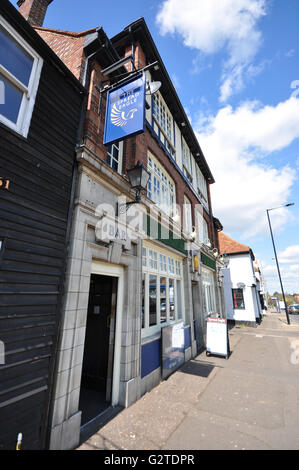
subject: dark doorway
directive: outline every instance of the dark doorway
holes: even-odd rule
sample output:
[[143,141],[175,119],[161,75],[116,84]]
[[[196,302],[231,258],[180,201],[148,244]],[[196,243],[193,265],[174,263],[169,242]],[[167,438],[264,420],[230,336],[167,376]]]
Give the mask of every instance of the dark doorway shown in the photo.
[[83,360],[79,408],[82,412],[81,425],[83,425],[95,418],[111,405],[111,398],[113,362],[114,344],[117,278],[106,276],[91,274],[90,287]]

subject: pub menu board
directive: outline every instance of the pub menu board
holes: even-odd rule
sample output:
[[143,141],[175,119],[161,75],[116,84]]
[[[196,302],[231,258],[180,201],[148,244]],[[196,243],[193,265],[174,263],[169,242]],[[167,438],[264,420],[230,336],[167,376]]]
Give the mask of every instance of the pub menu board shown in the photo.
[[206,350],[207,355],[212,354],[223,356],[227,358],[229,357],[229,344],[228,337],[227,320],[225,319],[208,317],[206,320],[207,324]]
[[162,328],[162,379],[165,379],[181,366],[184,362],[185,359],[184,354],[184,322],[180,322],[175,324]]

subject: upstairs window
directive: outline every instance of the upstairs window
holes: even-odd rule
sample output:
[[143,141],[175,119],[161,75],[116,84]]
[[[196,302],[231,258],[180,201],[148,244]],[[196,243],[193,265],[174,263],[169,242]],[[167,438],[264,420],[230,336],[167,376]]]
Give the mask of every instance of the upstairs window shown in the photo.
[[147,194],[149,198],[153,200],[168,216],[172,217],[175,213],[176,196],[175,191],[175,186],[173,181],[165,170],[160,164],[156,158],[151,154],[149,154],[148,159],[148,171],[150,172],[150,176],[149,181],[147,187]]
[[197,225],[196,229],[197,235],[197,240],[202,243],[207,244],[209,239],[208,236],[208,225],[202,214],[198,211],[196,213],[196,219]]
[[192,231],[193,226],[192,221],[192,206],[190,201],[185,195],[184,200],[184,226],[185,230],[187,233],[191,233]]
[[106,161],[111,168],[117,172],[120,173],[122,172],[122,160],[123,146],[123,142],[118,142],[116,143],[110,144],[108,147],[107,153],[107,157]]
[[24,41],[20,35],[16,33],[6,21],[0,15],[0,117],[0,121],[25,137],[27,137],[29,129],[42,66],[43,61],[29,45]]
[[205,179],[198,166],[196,164],[196,187],[198,194],[200,198],[203,202],[206,207],[208,203],[208,201],[207,184]]
[[189,148],[184,140],[182,140],[182,153],[183,169],[183,173],[186,178],[191,185],[192,183],[192,169],[191,154]]
[[172,116],[169,111],[160,93],[158,92],[153,95],[152,108],[154,123],[154,128],[158,135],[159,135],[160,139],[165,146],[167,150],[171,156],[175,157],[174,136],[174,125]]

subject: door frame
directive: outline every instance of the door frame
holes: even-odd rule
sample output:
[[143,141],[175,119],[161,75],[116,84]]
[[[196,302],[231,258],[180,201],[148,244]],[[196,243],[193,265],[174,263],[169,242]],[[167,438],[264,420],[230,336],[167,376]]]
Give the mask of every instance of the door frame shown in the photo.
[[115,333],[114,352],[113,369],[112,382],[111,405],[114,406],[118,405],[119,401],[120,377],[120,368],[121,346],[122,317],[122,315],[124,292],[124,268],[121,266],[92,259],[91,274],[95,274],[114,277],[118,278],[117,293],[116,312]]

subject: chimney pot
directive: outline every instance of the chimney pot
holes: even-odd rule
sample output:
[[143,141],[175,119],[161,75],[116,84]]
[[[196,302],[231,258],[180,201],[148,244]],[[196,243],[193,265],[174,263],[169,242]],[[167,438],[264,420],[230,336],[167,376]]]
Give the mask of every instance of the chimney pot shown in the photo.
[[43,26],[43,24],[47,9],[49,5],[53,0],[17,0],[17,4],[19,7],[19,11],[26,20],[33,26]]

